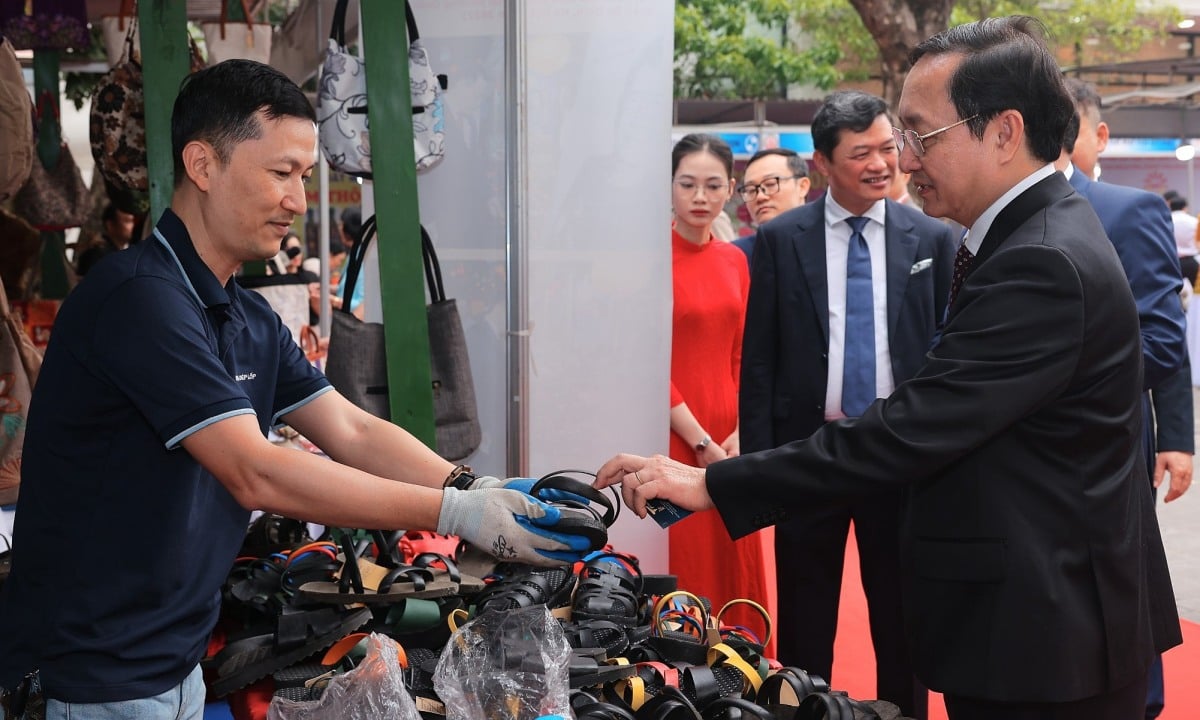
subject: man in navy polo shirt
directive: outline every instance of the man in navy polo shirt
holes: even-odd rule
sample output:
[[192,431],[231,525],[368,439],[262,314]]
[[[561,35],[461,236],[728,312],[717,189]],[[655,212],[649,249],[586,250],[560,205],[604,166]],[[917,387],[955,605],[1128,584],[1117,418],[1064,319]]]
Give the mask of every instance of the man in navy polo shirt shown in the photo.
[[[457,469],[397,426],[373,417],[344,399],[309,363],[266,301],[231,280],[242,262],[273,257],[295,217],[305,214],[305,182],[313,170],[317,137],[313,108],[296,85],[268,65],[229,60],[185,79],[172,113],[175,192],[150,239],[100,262],[61,307],[29,413],[11,575],[0,596],[0,688],[10,688],[38,667],[49,718],[199,718],[205,696],[197,665],[217,616],[219,591],[246,530],[250,509],[261,509],[339,527],[432,529],[455,534],[488,551],[524,562],[552,564],[579,558],[588,540],[552,532],[559,511],[513,489],[442,490]],[[322,447],[335,462],[268,443],[267,428],[284,421]]]

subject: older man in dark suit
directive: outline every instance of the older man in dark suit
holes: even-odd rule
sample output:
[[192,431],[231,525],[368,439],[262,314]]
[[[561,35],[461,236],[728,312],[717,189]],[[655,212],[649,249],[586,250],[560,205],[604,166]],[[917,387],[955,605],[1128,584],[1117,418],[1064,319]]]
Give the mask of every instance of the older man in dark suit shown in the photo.
[[733,537],[785,520],[800,508],[866,494],[908,479],[911,492],[901,540],[906,622],[918,678],[944,695],[951,720],[1129,720],[1143,713],[1147,669],[1155,653],[1182,641],[1140,449],[1142,373],[1137,309],[1119,259],[1091,207],[1052,166],[1074,109],[1055,59],[1045,46],[1035,19],[994,18],[952,28],[917,46],[899,104],[901,159],[930,215],[951,217],[970,229],[956,264],[948,318],[925,366],[885,400],[873,403],[860,418],[827,423],[807,440],[695,469],[658,457],[617,456],[600,469],[598,486],[622,483],[625,500],[641,515],[648,499],[663,498],[690,509],[718,508]]
[[[919,370],[946,307],[956,246],[954,233],[944,224],[887,198],[897,171],[898,151],[883,99],[852,90],[829,95],[813,119],[814,164],[829,181],[829,191],[813,203],[789,210],[759,227],[743,341],[739,411],[742,452],[770,449],[808,436],[827,421],[856,416],[876,397],[884,397]],[[907,717],[926,717],[928,693],[915,681],[902,627],[898,545],[902,487],[893,487],[844,502],[809,506],[776,527],[779,660],[830,680],[846,541],[853,520],[876,660],[877,697],[896,703]],[[861,239],[867,250],[869,317],[851,322],[854,266],[852,244]],[[868,352],[854,351],[855,333],[864,333]],[[862,233],[855,234],[850,222],[867,217]],[[858,392],[852,385],[856,378],[866,379],[866,392]]]

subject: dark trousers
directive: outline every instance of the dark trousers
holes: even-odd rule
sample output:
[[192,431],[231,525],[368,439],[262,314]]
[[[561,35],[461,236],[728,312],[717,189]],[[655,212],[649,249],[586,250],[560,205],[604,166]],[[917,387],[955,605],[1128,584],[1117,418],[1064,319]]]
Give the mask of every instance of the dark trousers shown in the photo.
[[776,573],[778,593],[778,656],[783,665],[799,667],[834,683],[831,673],[846,542],[851,520],[854,524],[862,580],[868,605],[870,630],[876,659],[877,697],[896,704],[906,716],[923,720],[927,717],[928,693],[915,679],[903,626],[898,548],[901,494],[895,490],[853,504],[815,505],[785,523],[776,526]]
[[946,694],[944,698],[949,720],[1140,720],[1143,715],[1148,681],[1144,676],[1126,686],[1110,692],[1076,701],[1061,703],[1007,703],[981,700]]

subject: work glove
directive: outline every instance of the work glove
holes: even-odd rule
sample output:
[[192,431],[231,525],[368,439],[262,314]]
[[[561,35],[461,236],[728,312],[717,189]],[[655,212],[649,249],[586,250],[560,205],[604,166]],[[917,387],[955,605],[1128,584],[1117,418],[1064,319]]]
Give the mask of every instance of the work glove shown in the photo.
[[444,489],[437,533],[456,535],[500,560],[547,566],[577,562],[591,549],[589,540],[582,536],[552,531],[562,515],[559,509],[521,492],[501,487],[493,487],[464,491],[449,487]]
[[[538,478],[514,478],[502,479],[491,476],[481,476],[474,480],[466,489],[475,490],[487,488],[503,488],[515,490],[530,495],[534,485],[538,482]],[[572,501],[585,505],[590,501],[586,498],[571,492],[550,488],[542,488],[537,497],[541,501],[552,502]]]

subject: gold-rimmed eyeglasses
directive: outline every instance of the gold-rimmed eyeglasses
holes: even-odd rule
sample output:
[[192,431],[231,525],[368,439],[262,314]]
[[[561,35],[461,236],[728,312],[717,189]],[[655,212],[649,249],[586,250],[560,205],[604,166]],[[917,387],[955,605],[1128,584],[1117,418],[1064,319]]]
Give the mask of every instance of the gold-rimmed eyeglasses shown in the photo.
[[919,136],[913,129],[903,130],[893,127],[892,130],[898,153],[903,151],[906,146],[911,148],[914,154],[918,157],[924,156],[926,151],[924,141],[966,123],[979,117],[979,113],[972,116]]

